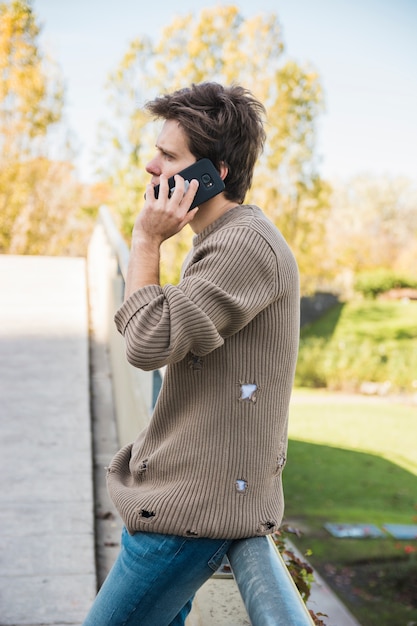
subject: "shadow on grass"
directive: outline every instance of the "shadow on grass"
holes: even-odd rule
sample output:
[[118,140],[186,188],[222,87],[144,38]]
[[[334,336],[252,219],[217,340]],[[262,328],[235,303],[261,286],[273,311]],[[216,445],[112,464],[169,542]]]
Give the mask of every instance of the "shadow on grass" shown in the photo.
[[290,439],[287,464],[284,474],[284,489],[286,500],[285,519],[305,533],[294,541],[301,552],[312,551],[311,562],[357,618],[362,626],[392,626],[396,624],[417,624],[417,611],[415,589],[417,562],[413,554],[406,556],[406,546],[417,549],[417,541],[398,541],[388,535],[381,539],[338,539],[331,536],[323,527],[324,522],[373,523],[381,528],[386,523],[416,524],[417,476],[389,461],[375,455]]
[[413,518],[416,514],[417,494],[417,477],[391,462],[375,455],[300,441],[289,440],[288,461],[283,477],[286,500],[286,516],[307,518],[320,523],[328,522],[367,523],[381,524],[386,523],[413,523]]
[[345,305],[343,302],[339,302],[329,309],[317,320],[310,324],[305,325],[302,329],[301,336],[304,338],[312,337],[325,339],[326,341],[330,339],[334,333]]

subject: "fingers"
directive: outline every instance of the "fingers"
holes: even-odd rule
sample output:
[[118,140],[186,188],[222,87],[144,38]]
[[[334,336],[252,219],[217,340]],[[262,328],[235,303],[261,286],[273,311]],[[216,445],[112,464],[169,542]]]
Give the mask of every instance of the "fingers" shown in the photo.
[[189,210],[193,200],[197,192],[199,184],[197,179],[192,179],[191,181],[185,180],[177,174],[174,178],[175,182],[175,187],[172,196],[173,201],[175,202],[187,211]]
[[[199,185],[198,180],[192,179],[191,181],[185,180],[178,174],[174,175],[175,184],[170,190],[167,176],[161,174],[159,178],[159,186],[158,193],[155,193],[155,186],[151,183],[146,186],[145,200],[147,204],[151,204],[155,209],[165,213],[167,211],[176,213],[181,220],[189,212]],[[194,217],[197,208],[192,212]]]
[[151,182],[146,185],[145,197],[145,201],[153,201],[161,199],[162,201],[170,196],[168,186],[168,177],[161,175],[159,184],[155,185]]
[[150,183],[149,182],[146,186],[145,197],[145,201],[148,201],[155,200],[155,196],[154,185]]

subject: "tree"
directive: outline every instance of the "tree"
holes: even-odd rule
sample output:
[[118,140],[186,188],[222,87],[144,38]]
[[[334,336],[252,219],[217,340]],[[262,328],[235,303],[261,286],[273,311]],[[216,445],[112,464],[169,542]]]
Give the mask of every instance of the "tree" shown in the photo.
[[0,228],[0,248],[11,254],[52,255],[86,255],[88,242],[97,213],[97,208],[103,195],[100,189],[81,184],[75,179],[72,165],[65,161],[61,162],[39,157],[35,159],[16,163],[13,171],[0,172],[0,189],[6,187],[9,193],[0,194],[0,203],[8,208],[8,213],[16,216],[10,228],[4,231]]
[[3,2],[0,5],[0,152],[3,158],[19,158],[27,154],[33,155],[35,150],[39,150],[39,143],[34,140],[45,136],[50,125],[55,123],[61,118],[62,100],[62,86],[58,77],[52,74],[52,69],[41,55],[37,43],[39,28],[29,3],[24,0],[13,0],[10,4]]
[[[317,277],[325,272],[321,239],[327,214],[329,189],[317,173],[314,160],[316,119],[322,109],[322,94],[318,74],[309,67],[302,67],[293,61],[282,62],[284,49],[280,24],[276,15],[263,15],[245,19],[234,5],[203,9],[199,16],[188,15],[176,18],[163,32],[160,41],[155,43],[144,37],[132,42],[120,65],[110,78],[109,87],[118,122],[108,134],[107,145],[113,149],[108,171],[113,181],[118,183],[118,212],[123,215],[124,232],[130,232],[134,217],[141,205],[147,177],[143,173],[143,167],[154,144],[148,133],[148,120],[140,111],[140,105],[148,98],[192,83],[213,80],[227,84],[237,82],[249,87],[267,108],[269,140],[256,172],[255,183],[247,199],[261,205],[286,236],[296,255],[301,269],[309,267],[305,289],[311,288],[313,268]],[[186,233],[165,244],[172,259],[185,244]],[[179,276],[175,275],[165,276],[166,280],[174,280]]]
[[57,125],[61,117],[63,102],[63,87],[56,68],[53,63],[44,57],[38,45],[39,27],[29,1],[0,2],[0,251],[19,254],[55,254],[74,250],[74,234],[69,227],[75,220],[83,190],[73,176],[71,163],[66,160],[67,150],[63,147],[61,161],[54,161],[48,158],[48,132]]
[[401,177],[390,178],[361,175],[334,186],[327,229],[327,237],[333,274],[340,277],[344,274],[346,281],[343,287],[350,289],[355,273],[383,268],[390,269],[402,273],[411,274],[417,262],[417,186],[412,181]]

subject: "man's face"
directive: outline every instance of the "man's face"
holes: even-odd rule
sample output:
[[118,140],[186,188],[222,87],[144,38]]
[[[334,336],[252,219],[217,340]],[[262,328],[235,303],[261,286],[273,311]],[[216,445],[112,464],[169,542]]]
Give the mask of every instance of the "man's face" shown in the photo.
[[168,177],[172,176],[196,161],[195,157],[190,151],[188,147],[185,133],[176,120],[166,120],[157,139],[156,146],[156,154],[146,166],[146,171],[152,175],[151,182],[155,185],[159,184],[159,178],[162,173]]

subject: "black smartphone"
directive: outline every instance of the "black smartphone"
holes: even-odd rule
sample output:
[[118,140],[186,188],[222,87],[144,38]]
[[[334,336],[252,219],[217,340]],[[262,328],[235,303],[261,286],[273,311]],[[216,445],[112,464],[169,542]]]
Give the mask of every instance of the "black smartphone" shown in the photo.
[[[222,192],[225,187],[224,183],[214,165],[208,158],[202,158],[178,173],[185,181],[185,192],[188,188],[189,182],[193,179],[197,179],[199,183],[199,187],[191,205],[190,210],[198,206]],[[169,191],[168,196],[170,198],[175,188],[175,182],[174,177],[169,177],[168,181]],[[159,184],[153,188],[156,199],[159,195]]]

